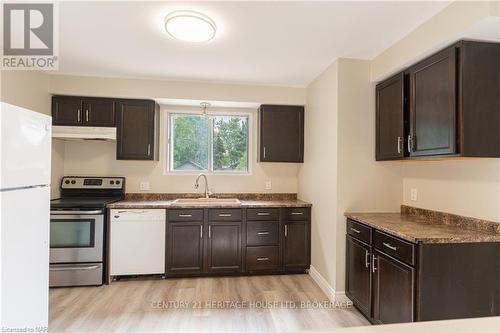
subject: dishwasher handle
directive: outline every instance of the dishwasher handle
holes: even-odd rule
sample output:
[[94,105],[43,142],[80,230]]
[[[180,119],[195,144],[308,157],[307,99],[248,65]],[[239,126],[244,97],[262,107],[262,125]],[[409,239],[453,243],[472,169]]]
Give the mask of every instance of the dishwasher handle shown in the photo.
[[132,209],[130,210],[120,210],[111,212],[111,216],[113,221],[136,221],[140,220],[157,221],[166,221],[166,217],[165,210],[157,210],[159,209],[151,210],[136,210]]

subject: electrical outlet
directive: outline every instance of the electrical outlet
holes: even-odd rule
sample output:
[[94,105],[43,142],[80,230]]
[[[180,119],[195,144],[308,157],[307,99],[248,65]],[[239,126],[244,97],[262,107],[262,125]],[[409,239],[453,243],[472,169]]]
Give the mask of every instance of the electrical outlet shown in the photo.
[[410,192],[410,200],[413,201],[417,201],[418,199],[418,193],[417,189],[413,188],[412,188]]
[[272,188],[272,184],[271,180],[267,180],[265,183],[265,189],[267,190],[271,190]]
[[140,182],[140,190],[142,191],[146,191],[150,190],[150,183],[146,181],[142,182]]

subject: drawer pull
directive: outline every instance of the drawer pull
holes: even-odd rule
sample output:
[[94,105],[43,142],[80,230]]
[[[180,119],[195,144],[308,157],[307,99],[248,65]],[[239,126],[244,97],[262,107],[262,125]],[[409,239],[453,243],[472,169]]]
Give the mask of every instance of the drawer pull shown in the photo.
[[397,249],[397,247],[395,246],[393,246],[389,243],[385,243],[384,241],[383,245],[388,248],[394,251],[398,250]]
[[257,261],[269,261],[270,260],[269,257],[259,257],[258,256]]
[[177,216],[182,217],[192,217],[192,214],[180,214]]
[[266,231],[267,232],[259,232],[256,234],[261,235],[269,235],[270,233]]
[[361,231],[354,228],[350,228],[351,230],[352,231],[358,234],[362,233],[361,232]]
[[370,262],[370,253],[367,249],[366,251],[365,256],[365,267],[368,268],[369,268]]
[[303,212],[293,212],[290,214],[295,215],[303,215]]
[[271,214],[268,212],[258,212],[257,215],[260,216],[268,216]]
[[220,216],[218,217],[230,217],[233,215],[229,213],[222,213],[218,215]]

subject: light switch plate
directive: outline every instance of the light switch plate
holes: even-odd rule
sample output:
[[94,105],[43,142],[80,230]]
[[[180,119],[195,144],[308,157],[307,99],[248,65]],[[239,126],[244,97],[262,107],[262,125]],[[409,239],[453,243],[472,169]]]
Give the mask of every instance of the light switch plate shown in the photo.
[[150,190],[150,183],[146,181],[142,182],[140,182],[140,190],[142,191],[146,191]]
[[271,190],[272,188],[272,184],[271,180],[267,180],[265,183],[265,189],[267,190]]
[[418,193],[417,189],[413,188],[412,188],[410,192],[410,200],[413,201],[417,201],[418,199]]

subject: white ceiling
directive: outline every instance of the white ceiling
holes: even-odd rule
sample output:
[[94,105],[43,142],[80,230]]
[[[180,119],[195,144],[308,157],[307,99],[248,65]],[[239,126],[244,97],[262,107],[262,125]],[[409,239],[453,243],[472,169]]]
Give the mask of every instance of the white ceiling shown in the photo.
[[[416,2],[401,1],[395,2],[368,1],[316,2],[307,1],[297,2],[132,2],[59,2],[60,22],[59,34],[60,60],[60,73],[67,74],[183,80],[193,80],[261,84],[305,87],[337,57],[371,59],[385,49],[447,6],[449,2],[424,1]],[[180,9],[196,10],[210,16],[218,24],[218,33],[212,41],[202,44],[192,44],[174,40],[163,30],[163,19],[167,13]]]

